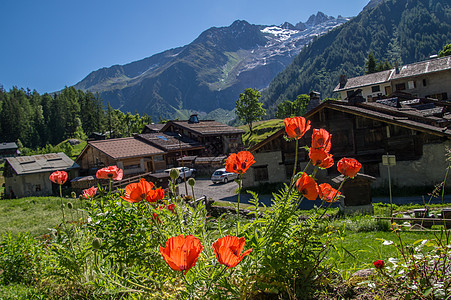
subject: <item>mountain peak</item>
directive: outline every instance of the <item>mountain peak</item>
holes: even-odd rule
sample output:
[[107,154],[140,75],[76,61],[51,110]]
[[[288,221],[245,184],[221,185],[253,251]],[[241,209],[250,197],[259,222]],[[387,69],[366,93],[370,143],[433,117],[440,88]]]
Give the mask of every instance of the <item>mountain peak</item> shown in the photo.
[[316,15],[312,14],[309,18],[305,24],[310,27],[313,26],[317,25],[326,21],[334,19],[334,17],[325,15],[325,14],[319,11],[318,11]]

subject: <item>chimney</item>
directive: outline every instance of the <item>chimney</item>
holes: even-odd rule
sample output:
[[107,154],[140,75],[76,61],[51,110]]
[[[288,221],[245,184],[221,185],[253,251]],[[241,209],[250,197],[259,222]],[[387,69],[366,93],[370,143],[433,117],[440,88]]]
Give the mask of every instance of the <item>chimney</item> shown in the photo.
[[315,108],[320,105],[321,101],[320,97],[320,93],[315,91],[313,91],[309,93],[310,99],[308,105],[306,109],[306,113],[307,112]]
[[400,73],[398,62],[397,60],[395,63],[395,73],[398,74]]
[[197,114],[192,114],[194,115],[191,115],[188,121],[188,123],[199,123],[199,120]]
[[340,89],[344,88],[347,82],[347,76],[343,74],[341,75],[340,76],[339,83],[339,87]]

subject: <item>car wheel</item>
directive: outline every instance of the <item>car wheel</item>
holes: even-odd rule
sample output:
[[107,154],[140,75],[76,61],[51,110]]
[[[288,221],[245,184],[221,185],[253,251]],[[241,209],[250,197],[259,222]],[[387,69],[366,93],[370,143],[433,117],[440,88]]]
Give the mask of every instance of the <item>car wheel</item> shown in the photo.
[[225,184],[228,183],[228,178],[224,178],[224,181],[223,181]]
[[182,178],[180,177],[179,178],[178,177],[176,181],[179,185],[182,181]]

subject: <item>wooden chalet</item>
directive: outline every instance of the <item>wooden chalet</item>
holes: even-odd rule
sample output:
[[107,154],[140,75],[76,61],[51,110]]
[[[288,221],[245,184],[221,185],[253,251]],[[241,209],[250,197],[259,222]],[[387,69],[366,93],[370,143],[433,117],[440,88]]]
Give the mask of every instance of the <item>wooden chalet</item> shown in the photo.
[[80,175],[94,175],[98,169],[108,166],[115,165],[119,168],[124,170],[124,177],[132,176],[138,174],[150,172],[154,172],[166,169],[166,163],[165,158],[166,152],[141,140],[132,137],[120,138],[95,141],[89,141],[75,161],[81,166]]
[[19,155],[19,152],[17,144],[14,142],[3,142],[1,143],[0,144],[0,160],[7,157],[15,157]]
[[[351,101],[326,101],[305,115],[307,119],[311,121],[312,128],[324,128],[332,134],[332,145],[331,152],[334,156],[335,162],[344,157],[352,157],[361,162],[363,166],[361,172],[376,178],[373,187],[388,185],[388,176],[387,167],[382,165],[382,155],[387,154],[396,155],[397,165],[390,168],[392,183],[397,186],[432,186],[444,180],[447,163],[446,159],[447,153],[446,147],[450,145],[451,133],[451,103],[430,99],[416,99],[404,100],[399,97],[373,102]],[[282,129],[250,149],[254,154],[256,162],[246,174],[243,183],[246,187],[268,182],[285,182],[289,180],[293,171],[295,147],[295,141],[287,141],[284,137],[286,130]],[[300,149],[298,159],[299,167],[298,172],[309,162],[308,152],[301,147],[306,146],[311,146],[311,129],[299,142]],[[339,175],[335,166],[317,173],[320,180],[328,180]]]
[[199,120],[197,115],[192,115],[189,120],[181,121],[172,120],[167,122],[160,132],[168,133],[171,132],[180,134],[198,142],[205,147],[205,156],[216,156],[242,150],[242,136],[245,131],[213,120]]

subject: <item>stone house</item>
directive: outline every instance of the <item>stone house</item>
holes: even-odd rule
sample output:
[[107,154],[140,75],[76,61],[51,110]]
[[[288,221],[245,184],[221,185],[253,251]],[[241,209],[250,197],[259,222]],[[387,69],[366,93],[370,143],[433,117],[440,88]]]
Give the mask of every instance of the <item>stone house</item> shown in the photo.
[[341,75],[339,83],[333,91],[340,94],[341,99],[347,99],[357,92],[361,93],[361,95],[366,101],[371,102],[381,98],[388,97],[393,93],[398,92],[410,93],[415,98],[432,98],[440,100],[448,100],[451,95],[451,56],[445,56],[447,57],[433,58],[423,61],[396,67],[392,69],[347,79],[345,75]]
[[[382,155],[387,154],[396,155],[397,164],[390,171],[393,184],[400,187],[419,186],[432,186],[442,181],[445,177],[447,152],[446,147],[450,145],[451,133],[451,103],[430,99],[419,99],[403,100],[399,98],[394,98],[373,102],[335,101],[327,100],[304,116],[311,121],[312,128],[324,128],[332,134],[332,145],[331,152],[334,156],[335,162],[344,157],[353,157],[363,164],[362,173],[375,177],[372,187],[382,187],[386,185],[388,176],[387,167],[382,165]],[[271,182],[287,182],[291,177],[294,165],[295,141],[288,141],[284,138],[285,132],[284,128],[249,149],[255,156],[256,162],[249,170],[243,180],[243,185],[250,186]],[[299,141],[298,172],[309,162],[308,152],[301,147],[310,146],[312,129]],[[317,176],[320,181],[328,181],[339,175],[335,164],[332,168],[318,172]]]
[[49,179],[50,174],[56,171],[66,171],[68,174],[67,184],[73,178],[78,177],[79,165],[62,152],[58,153],[54,153],[30,156],[9,157],[5,159],[5,167],[4,171],[5,183],[5,198],[19,198],[33,196],[47,196],[58,193],[58,189],[56,184],[52,183]]

